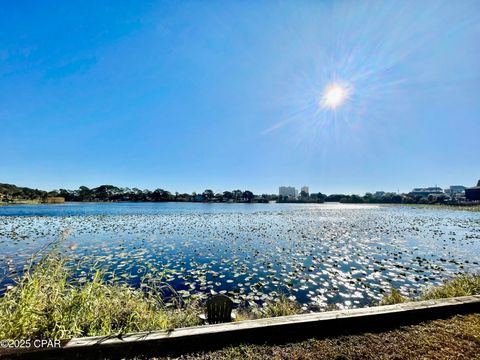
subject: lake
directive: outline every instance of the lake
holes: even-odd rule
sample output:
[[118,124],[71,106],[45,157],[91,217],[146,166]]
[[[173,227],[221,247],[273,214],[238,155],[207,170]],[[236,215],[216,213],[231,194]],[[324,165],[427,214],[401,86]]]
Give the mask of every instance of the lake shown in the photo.
[[78,280],[82,281],[89,277],[93,265],[115,272],[115,279],[137,287],[159,276],[185,299],[195,294],[226,293],[238,304],[260,304],[284,294],[298,301],[306,308],[320,310],[334,304],[340,308],[350,308],[364,306],[378,300],[395,285],[403,294],[415,295],[426,286],[438,284],[460,272],[478,272],[480,248],[480,213],[445,208],[383,205],[311,204],[223,204],[177,203],[72,203],[59,205],[16,205],[0,207],[0,293],[4,292],[14,277],[21,273],[33,254],[46,252],[49,244],[63,237],[61,252],[68,258]]

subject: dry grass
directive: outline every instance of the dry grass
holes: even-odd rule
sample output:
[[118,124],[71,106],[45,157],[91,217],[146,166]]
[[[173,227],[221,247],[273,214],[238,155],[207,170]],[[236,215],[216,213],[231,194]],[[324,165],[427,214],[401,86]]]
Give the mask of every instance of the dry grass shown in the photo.
[[311,340],[281,345],[242,345],[215,351],[184,355],[182,359],[196,360],[201,359],[221,360],[246,359],[305,359],[328,360],[332,359],[343,360],[382,359],[386,360],[401,359],[415,360],[420,359],[440,360],[445,359],[480,359],[480,314],[470,314],[463,316],[457,316],[444,320],[436,320],[379,333],[370,333]]

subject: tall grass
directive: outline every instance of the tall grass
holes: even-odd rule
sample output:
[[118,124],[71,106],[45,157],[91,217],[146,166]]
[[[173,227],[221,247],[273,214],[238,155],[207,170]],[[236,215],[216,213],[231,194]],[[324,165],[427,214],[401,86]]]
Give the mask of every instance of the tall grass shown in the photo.
[[272,317],[292,315],[301,313],[302,309],[299,303],[296,301],[288,299],[286,296],[280,296],[279,298],[273,301],[265,303],[265,305],[262,310],[264,317]]
[[426,300],[443,298],[474,295],[480,294],[480,274],[463,274],[445,282],[442,286],[428,288],[421,297],[421,299]]
[[396,288],[392,288],[390,293],[388,294],[381,300],[380,305],[391,305],[401,303],[408,301],[409,301],[409,299],[401,295],[400,291]]
[[[198,299],[182,302],[180,296],[175,302],[173,307],[165,305],[163,295],[158,286],[142,286],[143,290],[133,288],[128,285],[107,280],[106,273],[101,270],[94,270],[88,279],[75,280],[63,257],[59,253],[57,246],[21,276],[15,286],[7,291],[0,299],[0,339],[25,339],[29,338],[68,339],[73,337],[120,334],[130,332],[172,328],[200,325],[201,321],[198,315],[203,311]],[[447,297],[480,294],[480,275],[461,275],[449,281],[440,287],[428,289],[420,299],[434,299]],[[236,320],[241,320],[297,314],[304,312],[298,303],[283,296],[278,299],[255,307],[239,309]],[[393,304],[410,300],[402,296],[399,291],[392,288],[392,292],[383,299],[382,304]]]
[[236,313],[236,320],[238,321],[283,316],[299,314],[304,312],[300,304],[296,301],[289,299],[286,295],[282,295],[277,298],[273,300],[265,302],[262,306],[251,306],[247,308],[239,308]]
[[388,305],[402,303],[407,301],[440,299],[445,298],[476,295],[480,294],[480,274],[472,274],[468,273],[466,274],[458,275],[451,279],[447,280],[440,286],[433,286],[428,288],[416,299],[402,296],[398,289],[392,288],[390,293],[388,294],[381,300],[380,305]]
[[199,306],[195,300],[191,301],[188,306],[169,308],[165,306],[160,295],[154,291],[146,292],[132,288],[124,284],[115,284],[104,280],[106,274],[100,270],[95,271],[91,279],[81,283],[69,280],[71,273],[65,265],[65,260],[53,251],[41,260],[32,271],[27,271],[19,280],[18,284],[0,298],[0,339],[38,338],[63,339],[82,336],[107,335],[136,331],[160,329],[168,329],[199,324],[198,314]]

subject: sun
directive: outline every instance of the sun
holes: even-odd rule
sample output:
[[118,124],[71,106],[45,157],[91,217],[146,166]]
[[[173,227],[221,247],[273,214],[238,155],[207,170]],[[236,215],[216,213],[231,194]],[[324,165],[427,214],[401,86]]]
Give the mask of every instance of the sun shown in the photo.
[[323,92],[321,102],[321,106],[327,108],[331,109],[335,109],[345,103],[348,98],[350,94],[350,89],[346,86],[344,86],[338,83],[332,83],[327,85]]

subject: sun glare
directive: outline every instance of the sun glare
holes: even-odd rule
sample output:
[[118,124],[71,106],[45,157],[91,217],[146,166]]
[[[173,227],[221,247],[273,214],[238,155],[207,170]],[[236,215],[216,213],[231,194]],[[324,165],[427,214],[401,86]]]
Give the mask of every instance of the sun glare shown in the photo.
[[335,109],[342,105],[348,98],[350,91],[347,86],[343,86],[337,83],[332,83],[327,86],[324,91],[322,97],[321,101],[321,105],[326,108]]

